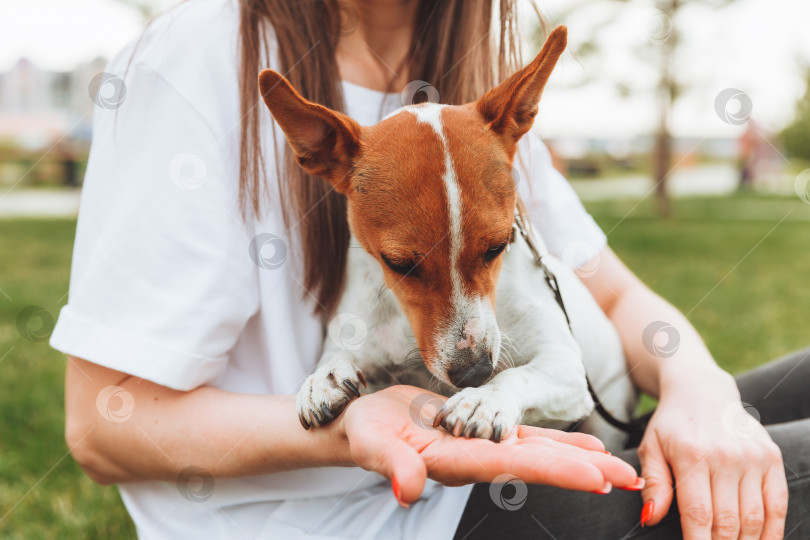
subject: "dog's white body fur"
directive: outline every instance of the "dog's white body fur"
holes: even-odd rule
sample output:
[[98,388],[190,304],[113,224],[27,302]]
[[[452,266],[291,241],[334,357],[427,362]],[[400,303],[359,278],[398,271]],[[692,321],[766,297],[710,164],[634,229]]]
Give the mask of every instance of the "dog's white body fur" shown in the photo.
[[[497,304],[494,314],[488,299],[465,296],[456,264],[464,240],[458,184],[442,124],[442,105],[426,104],[402,108],[390,114],[413,113],[420,122],[430,125],[442,141],[445,157],[443,180],[448,206],[452,295],[453,322],[438,332],[434,372],[444,373],[451,362],[449,350],[471,346],[464,335],[490,344],[496,372],[484,385],[457,390],[448,381],[435,378],[421,360],[410,362],[417,347],[411,328],[394,295],[386,288],[380,264],[354,238],[348,254],[346,284],[336,317],[331,324],[323,355],[314,374],[308,377],[298,395],[297,408],[303,422],[317,426],[331,421],[356,394],[364,376],[372,391],[396,384],[412,384],[450,396],[446,404],[445,426],[464,425],[464,434],[499,440],[518,423],[560,427],[590,416],[595,406],[586,386],[586,370],[602,404],[618,418],[627,420],[635,398],[626,370],[622,347],[615,329],[574,273],[548,254],[537,235],[533,235],[548,267],[555,273],[572,323],[573,336],[565,317],[524,239],[518,233],[504,259],[497,287]],[[592,414],[581,427],[603,439],[607,447],[620,448],[625,436]],[[345,339],[342,334],[347,327],[356,334]]]
[[[497,374],[481,387],[458,390],[434,378],[421,360],[415,361],[411,354],[417,345],[409,324],[392,292],[386,288],[380,264],[353,240],[349,251],[345,289],[316,371],[308,377],[298,397],[298,411],[320,413],[323,404],[332,405],[349,399],[341,382],[348,380],[359,386],[356,370],[360,369],[368,381],[370,392],[395,384],[411,384],[451,396],[446,405],[451,411],[448,423],[454,424],[453,415],[477,426],[478,436],[488,437],[488,431],[499,425],[505,434],[517,423],[559,427],[587,416],[580,429],[598,436],[610,450],[621,448],[625,439],[622,433],[611,427],[596,414],[584,380],[586,370],[602,404],[619,419],[628,420],[635,400],[635,394],[626,371],[623,350],[615,329],[577,276],[560,261],[545,252],[544,261],[555,274],[571,321],[573,337],[563,314],[523,238],[518,234],[510,250],[505,254],[497,291],[497,323],[506,339],[496,366]],[[344,338],[340,335],[348,326],[353,334]]]

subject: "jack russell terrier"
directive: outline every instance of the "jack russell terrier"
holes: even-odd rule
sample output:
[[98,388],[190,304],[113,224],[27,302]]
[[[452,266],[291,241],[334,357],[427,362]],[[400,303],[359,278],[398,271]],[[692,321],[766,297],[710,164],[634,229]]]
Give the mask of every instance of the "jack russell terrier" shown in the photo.
[[[601,437],[610,448],[622,445],[617,432],[592,413],[595,405],[585,374],[601,394],[601,407],[626,418],[631,413],[627,396],[633,393],[624,374],[624,357],[617,333],[586,288],[569,268],[545,252],[545,247],[524,218],[511,168],[520,138],[531,129],[544,86],[567,44],[566,27],[553,30],[536,59],[474,102],[457,107],[427,103],[402,107],[372,127],[362,127],[346,115],[305,100],[281,74],[267,69],[259,75],[260,94],[286,136],[301,167],[327,181],[348,199],[348,220],[352,234],[344,286],[336,317],[359,317],[368,328],[364,342],[346,348],[339,339],[328,339],[315,372],[306,379],[297,397],[298,416],[305,428],[324,425],[339,415],[364,385],[373,391],[395,384],[411,384],[451,396],[435,416],[434,427],[441,425],[453,435],[501,441],[519,423],[559,427],[587,417],[582,428]],[[539,251],[562,291],[568,312],[559,304],[534,250]]]

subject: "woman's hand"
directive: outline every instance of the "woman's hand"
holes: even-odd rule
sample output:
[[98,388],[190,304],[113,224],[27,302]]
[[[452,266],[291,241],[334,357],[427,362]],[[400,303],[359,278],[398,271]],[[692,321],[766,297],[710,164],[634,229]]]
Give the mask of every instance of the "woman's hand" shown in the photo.
[[585,491],[606,491],[613,485],[618,487],[636,485],[639,480],[633,468],[619,459],[605,453],[603,444],[592,436],[520,425],[509,438],[497,444],[488,440],[458,438],[432,426],[433,416],[446,398],[413,386],[395,386],[355,399],[336,421],[338,434],[346,437],[353,462],[366,469],[375,471],[391,479],[395,495],[403,506],[419,498],[427,476],[450,486],[491,481],[500,474],[511,473],[528,483],[545,484]]
[[639,456],[646,485],[642,495],[645,502],[641,525],[655,525],[666,515],[673,500],[673,479],[685,539],[776,539],[783,538],[788,494],[780,450],[762,426],[744,410],[733,378],[715,368],[699,371],[679,367],[680,374],[671,373],[663,378],[661,400],[651,419],[639,449]]

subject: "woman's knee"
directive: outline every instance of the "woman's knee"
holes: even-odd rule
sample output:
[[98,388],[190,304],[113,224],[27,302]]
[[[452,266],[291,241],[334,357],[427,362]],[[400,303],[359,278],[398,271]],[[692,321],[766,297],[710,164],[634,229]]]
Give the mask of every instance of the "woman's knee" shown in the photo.
[[810,378],[810,347],[788,355],[737,376],[736,380],[740,391],[742,401],[749,405],[748,411],[765,425],[792,421],[810,417],[810,392],[807,392],[807,382]]

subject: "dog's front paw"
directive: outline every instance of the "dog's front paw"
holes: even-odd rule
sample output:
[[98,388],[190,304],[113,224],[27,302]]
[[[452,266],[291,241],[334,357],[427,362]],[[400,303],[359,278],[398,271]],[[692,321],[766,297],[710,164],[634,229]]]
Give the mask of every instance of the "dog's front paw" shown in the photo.
[[296,398],[298,416],[303,427],[308,430],[313,426],[317,427],[327,424],[340,414],[352,399],[360,396],[359,388],[361,384],[366,388],[367,382],[361,371],[349,362],[340,362],[322,366],[306,379]]
[[488,439],[498,442],[512,430],[519,420],[521,412],[518,406],[507,399],[500,399],[492,390],[485,387],[465,388],[449,398],[434,419],[434,427],[442,426],[456,437],[461,436]]

